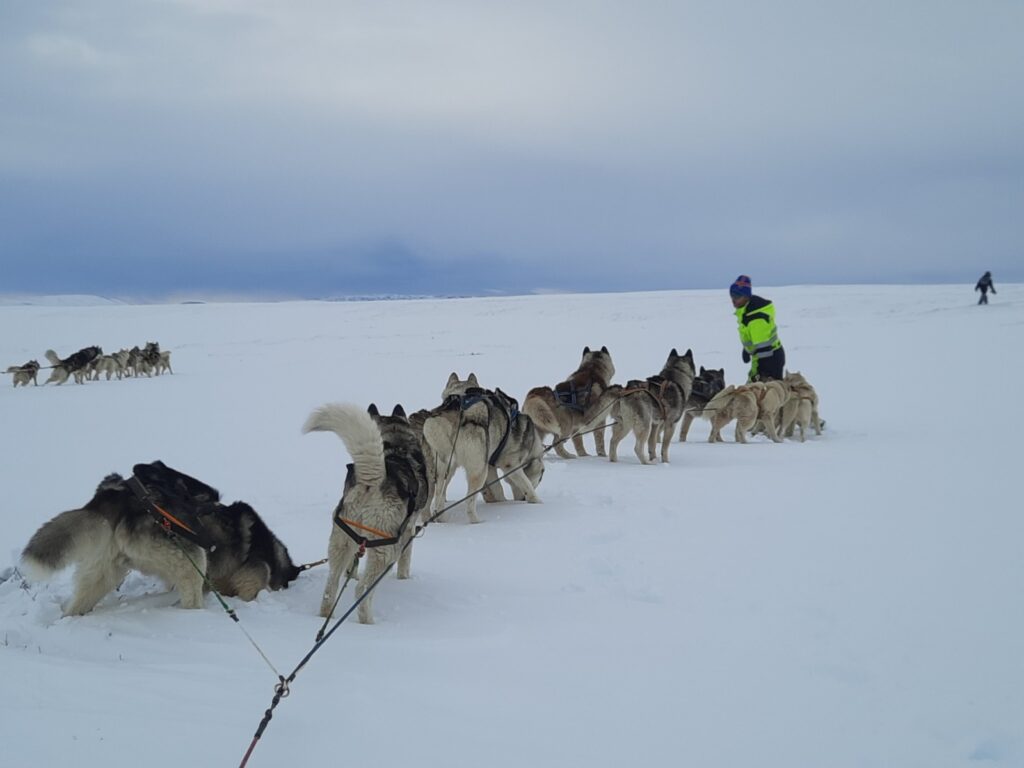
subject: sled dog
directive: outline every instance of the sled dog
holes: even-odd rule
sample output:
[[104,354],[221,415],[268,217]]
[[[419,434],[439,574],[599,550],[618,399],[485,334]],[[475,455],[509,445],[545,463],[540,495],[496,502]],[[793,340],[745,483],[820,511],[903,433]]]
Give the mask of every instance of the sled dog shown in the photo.
[[587,456],[581,433],[596,427],[601,427],[594,432],[596,451],[599,456],[606,456],[603,425],[614,398],[602,397],[616,371],[609,352],[604,346],[599,350],[591,350],[589,346],[584,348],[580,365],[567,379],[553,387],[538,387],[530,390],[523,402],[523,412],[531,417],[542,439],[549,434],[553,435],[556,454],[563,458],[573,458],[561,441],[571,436],[576,455]]
[[480,522],[476,512],[476,491],[481,491],[486,502],[505,501],[505,496],[498,475],[511,486],[514,499],[536,503],[540,501],[535,491],[543,475],[543,445],[532,418],[519,410],[517,401],[499,389],[493,391],[481,388],[473,372],[463,381],[453,371],[442,392],[442,404],[431,411],[424,421],[423,434],[433,454],[437,469],[433,508],[436,513],[445,507],[448,487],[457,468],[465,469],[469,497],[466,501],[467,516],[472,523]]
[[[286,549],[249,505],[239,501],[227,506],[220,504],[218,492],[157,462],[149,466],[173,478],[186,477],[199,492],[189,499],[200,512],[196,517],[212,545],[210,553],[186,538],[169,536],[120,474],[110,474],[100,482],[92,499],[80,508],[63,512],[44,524],[32,537],[21,555],[27,575],[36,580],[45,580],[69,565],[75,565],[73,598],[63,607],[64,615],[86,615],[108,593],[117,588],[131,569],[158,577],[179,592],[182,608],[201,608],[203,603],[204,572],[214,588],[223,594],[251,601],[261,589],[285,588],[299,574]],[[148,489],[156,503],[167,507],[169,495],[158,489]]]
[[656,430],[654,425],[655,419],[654,411],[660,408],[646,380],[629,380],[625,386],[613,384],[606,390],[607,394],[616,398],[610,410],[613,421],[608,449],[608,457],[611,462],[618,462],[618,445],[627,434],[632,433],[635,440],[634,451],[641,464],[651,464],[655,459]]
[[747,443],[745,434],[753,427],[757,419],[758,411],[756,396],[753,391],[744,386],[740,387],[729,385],[710,400],[702,413],[702,417],[711,420],[711,431],[707,442],[724,442],[719,432],[732,421],[736,420],[735,440],[739,443]]
[[[430,499],[425,462],[416,434],[399,405],[390,418],[382,418],[373,406],[369,412],[351,404],[327,404],[313,411],[305,423],[302,432],[331,431],[340,437],[353,461],[348,465],[342,497],[335,509],[328,548],[329,572],[319,614],[326,618],[332,614],[339,591],[339,583],[342,573],[356,574],[357,559],[365,548],[367,563],[357,588],[357,598],[363,595],[397,557],[399,580],[410,576],[412,540],[417,516]],[[363,624],[373,624],[372,592],[359,604],[358,619]]]
[[65,359],[61,359],[52,349],[46,351],[45,356],[53,366],[50,376],[44,384],[54,381],[59,385],[67,381],[69,377],[73,377],[77,383],[83,383],[88,376],[90,363],[97,357],[102,354],[102,349],[97,346],[90,346],[77,351]]
[[699,374],[693,379],[691,392],[687,400],[680,428],[679,440],[685,442],[691,425],[695,417],[704,416],[704,410],[711,399],[725,388],[724,369],[705,369],[702,365]]
[[27,386],[29,382],[37,386],[37,375],[41,365],[35,360],[31,360],[19,366],[10,366],[6,369],[6,373],[13,374],[13,386],[16,387],[20,384],[23,386]]
[[654,411],[654,425],[655,439],[652,446],[661,440],[661,461],[667,463],[669,460],[669,448],[677,425],[683,417],[685,406],[691,395],[695,376],[692,350],[688,349],[686,353],[680,356],[674,347],[670,352],[664,366],[657,376],[648,378],[649,390],[655,397],[660,407]]
[[798,372],[787,372],[783,379],[783,383],[788,389],[790,393],[790,399],[784,406],[782,410],[782,434],[787,437],[793,436],[795,426],[799,426],[801,443],[805,441],[805,432],[808,427],[813,428],[816,435],[821,435],[821,423],[818,413],[818,396],[813,386]]
[[762,382],[755,382],[745,385],[753,391],[758,405],[758,422],[773,442],[780,443],[784,440],[779,434],[778,429],[782,414],[783,408],[790,398],[790,390],[779,380],[769,380]]

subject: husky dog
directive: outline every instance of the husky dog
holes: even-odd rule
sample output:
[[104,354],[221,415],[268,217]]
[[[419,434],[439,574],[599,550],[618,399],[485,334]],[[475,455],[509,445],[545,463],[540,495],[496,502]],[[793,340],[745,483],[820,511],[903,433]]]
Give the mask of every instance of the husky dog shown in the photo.
[[774,380],[750,383],[745,386],[753,390],[758,404],[758,424],[762,426],[769,437],[773,442],[780,443],[784,440],[778,433],[778,426],[781,419],[783,408],[789,400],[791,395],[790,390],[780,381]]
[[101,374],[106,374],[106,380],[108,381],[116,374],[120,379],[120,368],[117,359],[114,355],[101,355],[93,360],[90,365],[93,379],[98,380]]
[[569,377],[554,388],[538,387],[530,390],[523,402],[523,412],[531,417],[541,437],[552,434],[556,453],[563,458],[574,458],[563,446],[562,440],[571,436],[577,456],[587,456],[581,433],[598,425],[594,433],[596,449],[599,456],[605,456],[604,424],[608,411],[614,402],[614,397],[602,397],[616,371],[607,346],[593,352],[588,346],[584,348],[580,365]]
[[[324,617],[332,615],[342,573],[354,574],[358,558],[365,549],[368,561],[357,591],[358,599],[398,557],[398,579],[408,578],[410,574],[412,540],[417,515],[429,500],[425,461],[417,446],[419,440],[399,406],[390,418],[384,418],[350,404],[329,404],[314,410],[305,423],[302,431],[332,431],[341,438],[353,460],[348,466],[342,497],[335,509],[328,550],[329,572],[319,614]],[[358,619],[363,624],[373,624],[372,592],[359,604]]]
[[157,375],[161,375],[165,370],[173,375],[173,371],[170,362],[171,350],[160,351],[155,370]]
[[[423,433],[423,425],[432,412],[426,409],[422,409],[408,415],[409,425],[417,435],[426,466],[429,503],[421,511],[421,524],[426,524],[430,516],[430,508],[436,486],[438,469],[436,459],[433,452]],[[437,519],[444,520],[444,514]]]
[[143,365],[143,369],[147,376],[151,376],[154,373],[159,373],[158,368],[161,356],[161,351],[157,342],[147,342],[140,355]]
[[469,497],[466,502],[467,515],[471,523],[479,522],[476,512],[476,491],[482,491],[485,501],[505,501],[504,492],[498,480],[498,470],[502,471],[501,479],[510,484],[514,499],[536,503],[541,501],[534,491],[543,476],[543,444],[532,419],[519,410],[517,401],[498,389],[492,391],[481,388],[474,374],[461,381],[453,371],[442,393],[442,404],[430,412],[423,425],[424,437],[434,455],[437,471],[433,508],[436,513],[446,506],[447,488],[457,468],[465,468]]
[[799,426],[801,443],[805,441],[805,432],[808,427],[813,427],[816,435],[820,435],[822,423],[818,414],[818,396],[812,385],[798,372],[784,374],[783,383],[790,392],[790,398],[782,408],[782,433],[787,437],[793,436],[795,426]]
[[[21,555],[27,574],[41,581],[70,565],[75,565],[74,596],[64,608],[64,615],[85,615],[108,593],[118,587],[130,569],[157,576],[178,590],[183,608],[202,608],[205,574],[218,592],[251,600],[263,588],[277,589],[285,587],[299,574],[286,549],[250,506],[239,501],[229,506],[220,505],[217,491],[156,462],[146,465],[163,476],[189,479],[191,487],[201,489],[188,497],[201,513],[197,518],[212,547],[209,553],[196,543],[177,536],[169,536],[120,475],[110,474],[99,484],[92,499],[81,508],[63,512],[44,524],[32,537]],[[151,489],[153,499],[163,506],[177,494]]]
[[735,419],[736,423],[735,440],[739,443],[747,443],[745,435],[756,423],[758,415],[758,405],[755,393],[746,386],[738,387],[729,385],[710,400],[701,415],[712,422],[708,443],[723,442],[720,431]]
[[724,369],[705,369],[702,365],[700,371],[692,383],[692,389],[686,403],[680,429],[679,440],[685,442],[691,425],[695,417],[704,415],[704,410],[711,399],[725,388]]
[[655,448],[657,433],[655,426],[655,411],[661,409],[661,404],[656,400],[656,396],[649,388],[649,382],[641,380],[629,380],[625,386],[612,384],[605,392],[616,397],[610,412],[613,421],[607,456],[611,462],[618,462],[618,446],[627,433],[633,432],[635,440],[634,452],[642,464],[652,463],[655,459]]
[[5,372],[13,375],[13,386],[16,387],[20,384],[27,387],[30,381],[37,386],[37,375],[41,365],[35,360],[31,360],[20,366],[9,366]]
[[657,376],[648,378],[649,390],[658,402],[659,407],[654,414],[654,439],[652,446],[660,439],[661,445],[661,461],[667,463],[669,460],[669,449],[676,426],[683,416],[685,406],[692,393],[695,372],[692,349],[688,349],[684,355],[679,355],[674,347],[670,352],[664,366]]
[[46,351],[45,355],[53,367],[51,374],[45,383],[55,381],[59,385],[67,381],[72,375],[77,383],[83,383],[87,378],[89,371],[89,365],[94,359],[102,354],[102,349],[97,346],[90,346],[80,350],[65,359],[61,359],[52,349]]

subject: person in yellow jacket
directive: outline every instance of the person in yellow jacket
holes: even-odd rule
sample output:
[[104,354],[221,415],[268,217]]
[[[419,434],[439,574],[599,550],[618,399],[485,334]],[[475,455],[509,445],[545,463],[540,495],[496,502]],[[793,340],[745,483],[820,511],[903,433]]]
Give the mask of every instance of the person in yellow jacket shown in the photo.
[[740,275],[732,284],[729,289],[737,320],[740,339],[743,346],[742,357],[743,361],[751,365],[748,377],[748,381],[783,379],[785,364],[785,353],[778,336],[775,318],[775,308],[771,301],[752,294],[751,279],[745,275]]

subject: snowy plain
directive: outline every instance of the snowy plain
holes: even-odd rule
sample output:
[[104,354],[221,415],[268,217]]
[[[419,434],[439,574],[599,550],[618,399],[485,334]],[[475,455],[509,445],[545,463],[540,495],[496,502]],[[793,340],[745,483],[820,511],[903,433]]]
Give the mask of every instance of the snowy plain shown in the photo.
[[[1018,334],[1024,330],[1024,285],[1000,285],[989,307],[977,307],[969,286],[768,287],[757,291],[775,301],[790,370],[801,370],[819,391],[826,432],[805,442],[734,444],[707,444],[708,423],[696,421],[687,443],[673,442],[669,464],[640,466],[627,436],[617,465],[593,456],[569,461],[548,454],[539,503],[480,504],[480,525],[469,525],[459,508],[415,544],[410,581],[384,580],[375,601],[376,625],[344,624],[300,672],[255,749],[248,765],[589,766],[664,765],[808,768],[1024,766],[1024,523],[1017,484],[1024,419]],[[326,402],[433,407],[452,370],[522,398],[530,387],[555,384],[576,368],[584,345],[609,347],[620,382],[658,372],[672,346],[739,383],[745,372],[726,291],[675,292],[400,301],[130,305],[81,301],[0,306],[2,367],[96,343],[108,351],[154,340],[173,352],[174,376],[17,388],[0,386],[3,507],[0,530],[0,616],[0,765],[238,766],[273,695],[276,676],[210,595],[203,610],[184,611],[158,581],[134,573],[89,616],[61,618],[60,605],[70,594],[70,573],[48,584],[26,583],[8,570],[35,529],[54,514],[86,503],[102,476],[157,458],[253,505],[300,563],[323,558],[348,455],[334,435],[299,433],[308,412]],[[313,645],[325,568],[309,570],[289,589],[230,604],[278,672],[287,675]],[[462,496],[461,476],[448,497]]]

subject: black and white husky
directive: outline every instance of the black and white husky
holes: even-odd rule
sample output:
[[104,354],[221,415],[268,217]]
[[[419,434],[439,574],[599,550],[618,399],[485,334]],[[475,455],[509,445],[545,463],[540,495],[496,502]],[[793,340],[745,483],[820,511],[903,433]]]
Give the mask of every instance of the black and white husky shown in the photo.
[[[22,563],[30,579],[45,580],[68,566],[75,565],[73,598],[64,606],[64,615],[88,614],[106,594],[117,588],[131,569],[156,576],[178,590],[183,608],[199,608],[203,606],[204,574],[218,592],[250,601],[261,590],[286,588],[301,570],[292,563],[288,551],[250,506],[242,502],[222,505],[216,490],[189,478],[200,491],[192,494],[201,511],[198,517],[206,539],[211,543],[210,551],[184,538],[169,536],[120,474],[110,474],[100,483],[92,499],[80,508],[63,512],[44,524],[32,537],[22,553]],[[150,466],[184,477],[157,461]]]

